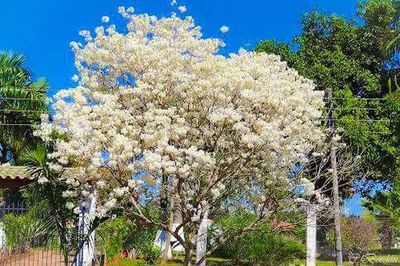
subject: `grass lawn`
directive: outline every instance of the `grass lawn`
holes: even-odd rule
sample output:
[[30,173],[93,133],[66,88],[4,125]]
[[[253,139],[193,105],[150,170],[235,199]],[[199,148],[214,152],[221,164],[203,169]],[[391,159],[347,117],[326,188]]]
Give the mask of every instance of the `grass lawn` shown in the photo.
[[[380,265],[391,266],[400,265],[400,255],[377,255],[373,256],[370,256],[363,261],[368,262],[370,263],[363,263],[360,265]],[[335,262],[333,261],[326,261],[318,260],[317,262],[317,266],[335,266]],[[305,265],[306,264],[304,260],[295,260],[294,263],[295,266]],[[344,266],[350,266],[354,264],[352,264],[348,262],[344,262]]]
[[[143,260],[127,259],[122,259],[114,262],[108,263],[107,264],[107,265],[112,266],[149,266],[153,264],[148,264],[144,261]],[[182,266],[182,264],[181,263],[169,262],[165,263],[159,263],[155,265],[166,266]]]

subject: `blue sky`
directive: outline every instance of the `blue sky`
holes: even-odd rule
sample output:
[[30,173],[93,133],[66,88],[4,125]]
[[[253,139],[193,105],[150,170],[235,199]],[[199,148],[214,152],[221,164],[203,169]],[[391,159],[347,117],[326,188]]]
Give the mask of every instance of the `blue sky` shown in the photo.
[[[70,79],[75,72],[73,61],[73,55],[68,44],[75,40],[79,40],[78,31],[84,29],[92,30],[101,23],[101,17],[105,15],[110,16],[112,21],[119,17],[117,10],[118,6],[133,6],[137,13],[149,13],[159,16],[168,16],[172,11],[169,0],[1,0],[0,33],[0,50],[14,51],[24,53],[27,58],[27,65],[35,77],[46,77],[51,85],[50,96],[60,89],[65,89],[75,85]],[[205,36],[223,38],[227,45],[223,52],[235,52],[240,48],[252,49],[260,40],[269,39],[275,39],[281,41],[289,41],[300,32],[300,22],[303,13],[317,9],[330,14],[334,13],[349,18],[354,18],[357,0],[178,0],[179,4],[186,6],[188,10],[187,15],[191,15],[202,28]],[[352,214],[360,214],[362,210],[359,205],[360,197],[356,198],[345,203]],[[230,26],[230,31],[223,36],[218,29],[223,25]]]
[[[50,96],[58,90],[70,87],[73,83],[70,78],[74,74],[73,57],[68,44],[74,40],[79,40],[78,31],[82,29],[92,29],[100,24],[102,15],[108,15],[113,19],[118,18],[117,7],[122,5],[135,7],[137,13],[149,13],[161,16],[168,16],[171,12],[170,0],[2,0],[0,5],[2,12],[0,19],[0,50],[10,50],[24,53],[27,58],[27,64],[33,73],[35,77],[45,76],[51,84]],[[205,36],[224,38],[227,45],[225,52],[235,52],[241,47],[251,49],[260,40],[272,38],[283,41],[290,41],[295,34],[299,33],[299,26],[302,14],[317,8],[328,13],[335,13],[349,18],[353,17],[356,4],[356,0],[181,0],[177,2],[186,6],[188,10],[187,14],[193,16],[202,27]],[[222,36],[218,29],[223,25],[230,26],[230,31]]]

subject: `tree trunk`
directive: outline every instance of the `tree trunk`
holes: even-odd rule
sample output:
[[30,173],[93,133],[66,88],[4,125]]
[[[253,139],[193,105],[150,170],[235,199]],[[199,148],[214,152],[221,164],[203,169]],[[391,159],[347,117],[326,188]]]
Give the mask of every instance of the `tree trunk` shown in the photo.
[[191,266],[191,260],[192,258],[193,246],[191,245],[187,246],[186,245],[185,252],[184,266]]
[[199,266],[205,266],[206,264],[205,257],[207,249],[207,238],[208,216],[209,210],[208,206],[204,206],[203,209],[202,219],[199,228],[197,236],[196,245],[196,265]]
[[317,206],[314,204],[310,204],[307,208],[307,258],[306,265],[309,266],[315,266],[316,264],[316,255],[317,225]]

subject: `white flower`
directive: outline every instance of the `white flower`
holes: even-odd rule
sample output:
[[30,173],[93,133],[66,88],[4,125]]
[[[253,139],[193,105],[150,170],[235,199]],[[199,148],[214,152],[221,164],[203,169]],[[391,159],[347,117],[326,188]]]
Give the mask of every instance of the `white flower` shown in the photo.
[[300,184],[304,187],[305,191],[305,193],[307,196],[314,195],[315,193],[315,188],[313,183],[309,180],[305,178],[301,178],[300,180]]
[[226,33],[229,31],[229,27],[224,25],[225,26],[221,26],[220,29],[221,33],[225,34]]
[[74,74],[71,79],[72,81],[77,82],[79,81],[79,76],[75,74]]
[[42,176],[40,176],[38,180],[39,185],[40,184],[44,184],[48,182],[49,181],[46,177]]
[[75,204],[71,202],[67,202],[66,204],[66,208],[71,210],[75,208]]
[[108,16],[103,16],[101,20],[102,20],[103,23],[109,23],[110,19]]
[[172,5],[170,6],[174,6],[177,5],[177,0],[172,0],[170,4]]
[[96,185],[98,186],[96,187],[103,188],[106,186],[106,182],[102,180],[98,180],[100,181],[97,181]]
[[115,198],[108,200],[104,205],[105,208],[109,210],[115,207],[116,203],[117,202]]
[[126,13],[126,10],[124,6],[119,6],[118,9],[118,13],[122,15]]
[[73,210],[74,214],[78,215],[79,214],[81,213],[81,208],[79,207],[75,207]]
[[113,191],[117,197],[121,197],[126,193],[128,192],[129,188],[127,187],[123,187],[121,188],[115,188]]
[[128,181],[128,187],[132,189],[133,189],[137,187],[137,182],[134,180],[132,179]]
[[68,191],[63,191],[62,196],[66,198],[72,197],[76,197],[77,196],[77,192],[73,190],[66,190]]
[[[119,11],[127,22],[127,30],[120,31],[114,26],[96,28],[92,37],[89,31],[81,32],[87,42],[71,44],[75,57],[79,83],[75,88],[58,91],[52,104],[55,113],[52,119],[43,119],[40,128],[34,133],[55,148],[50,156],[58,163],[50,167],[57,169],[69,163],[75,163],[79,171],[72,176],[64,177],[69,190],[89,196],[96,190],[96,215],[100,217],[111,216],[115,207],[132,208],[136,213],[139,206],[132,201],[155,202],[160,198],[160,188],[167,179],[166,193],[183,207],[182,211],[192,216],[187,221],[197,221],[198,211],[196,201],[199,195],[204,195],[203,200],[210,202],[210,212],[219,206],[211,205],[220,201],[229,189],[238,189],[248,203],[257,206],[264,195],[270,193],[264,185],[277,191],[289,191],[292,184],[287,175],[288,169],[293,169],[294,164],[305,158],[324,137],[317,124],[323,104],[321,92],[315,90],[314,84],[291,69],[275,55],[243,51],[226,56],[220,54],[221,41],[216,38],[205,38],[191,17],[181,18],[175,15],[165,18],[159,18],[145,14],[133,14],[133,9],[120,7]],[[221,28],[221,32],[228,32],[227,26]],[[65,192],[64,196],[73,196],[72,192]],[[311,184],[306,184],[308,190],[312,191]],[[186,7],[181,6],[180,11],[186,11]]]
[[178,9],[181,13],[185,13],[187,10],[186,6],[179,6]]

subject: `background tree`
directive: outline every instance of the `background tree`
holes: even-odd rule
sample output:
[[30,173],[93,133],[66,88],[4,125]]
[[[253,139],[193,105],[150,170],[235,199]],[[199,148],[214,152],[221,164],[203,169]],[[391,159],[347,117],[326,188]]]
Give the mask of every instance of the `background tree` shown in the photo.
[[344,129],[343,136],[347,144],[351,146],[354,151],[365,150],[363,157],[367,166],[373,163],[375,167],[369,178],[380,180],[397,178],[399,171],[399,140],[396,132],[398,120],[392,119],[394,110],[388,112],[386,101],[387,96],[393,99],[392,93],[396,90],[396,77],[399,70],[398,43],[399,27],[399,1],[393,0],[386,0],[382,1],[370,0],[360,4],[357,13],[363,22],[357,23],[335,15],[328,15],[322,14],[317,11],[305,15],[302,24],[302,34],[296,37],[292,45],[277,42],[272,40],[260,42],[255,51],[278,54],[301,74],[315,81],[318,88],[322,90],[333,89],[334,118],[336,126]]
[[[365,172],[369,172],[369,179],[380,180],[395,180],[399,174],[400,148],[398,134],[398,119],[392,119],[394,112],[398,116],[398,110],[388,106],[388,98],[393,101],[392,93],[397,89],[397,74],[399,70],[398,45],[400,4],[397,0],[371,0],[360,3],[357,13],[362,21],[361,23],[333,15],[322,14],[317,11],[305,15],[302,22],[302,33],[294,39],[293,44],[289,45],[271,40],[260,42],[255,51],[278,54],[301,74],[313,80],[319,89],[327,91],[333,90],[329,120],[330,123],[343,130],[342,136],[346,144],[351,148],[350,152],[356,156],[362,149]],[[339,208],[336,207],[335,221],[337,242],[337,264],[341,266],[340,229],[340,219]],[[353,176],[353,180],[361,179],[361,176]],[[374,171],[370,171],[370,165],[374,165]],[[337,132],[332,132],[332,140]],[[332,159],[333,170],[335,174],[335,167]],[[337,198],[336,192],[333,198]]]
[[382,190],[384,191],[379,191],[375,194],[368,197],[364,203],[364,206],[376,216],[380,223],[380,239],[383,247],[388,249],[392,247],[394,237],[398,234],[399,230],[400,222],[400,185],[397,180],[389,189]]
[[343,244],[344,248],[348,251],[349,255],[349,259],[356,265],[360,265],[362,258],[371,250],[379,246],[377,228],[377,224],[370,221],[366,221],[363,217],[350,217],[342,219]]
[[33,135],[33,129],[32,124],[36,124],[40,122],[40,114],[47,112],[47,108],[46,93],[49,86],[43,78],[33,82],[30,72],[24,66],[25,59],[23,55],[3,52],[0,55],[0,153],[0,163],[6,163],[17,159],[18,155],[25,149],[35,144],[38,140]]

